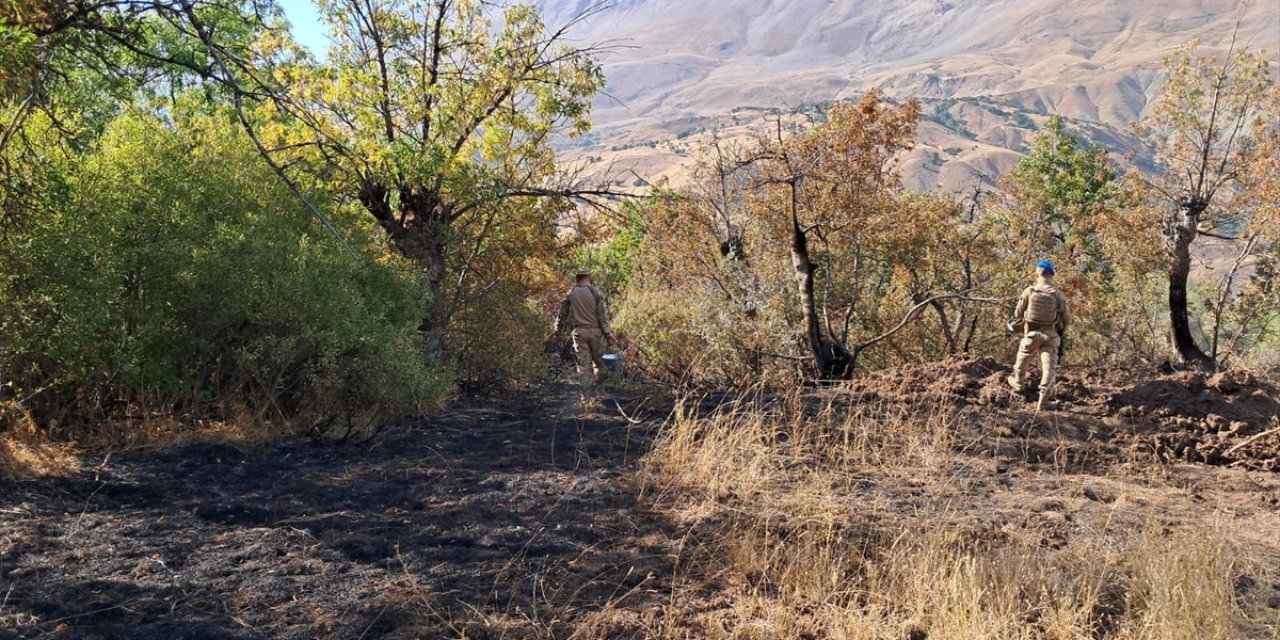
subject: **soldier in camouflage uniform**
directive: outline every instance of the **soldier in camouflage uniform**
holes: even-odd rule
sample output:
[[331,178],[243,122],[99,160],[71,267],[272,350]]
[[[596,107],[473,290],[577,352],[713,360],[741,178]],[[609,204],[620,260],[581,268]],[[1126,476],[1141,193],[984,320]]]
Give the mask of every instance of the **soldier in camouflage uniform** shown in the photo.
[[1006,379],[1014,389],[1021,392],[1034,359],[1039,358],[1042,368],[1037,410],[1049,408],[1063,334],[1072,320],[1070,309],[1065,294],[1053,284],[1055,269],[1047,259],[1037,262],[1037,282],[1023,291],[1019,298],[1011,328],[1020,329],[1023,336],[1020,343],[1013,374]]
[[608,312],[602,292],[594,286],[590,271],[578,271],[576,278],[576,284],[562,300],[556,324],[556,333],[562,336],[566,332],[571,332],[576,358],[579,380],[584,398],[594,392],[595,384],[602,370],[606,343],[611,344],[616,342],[610,327]]

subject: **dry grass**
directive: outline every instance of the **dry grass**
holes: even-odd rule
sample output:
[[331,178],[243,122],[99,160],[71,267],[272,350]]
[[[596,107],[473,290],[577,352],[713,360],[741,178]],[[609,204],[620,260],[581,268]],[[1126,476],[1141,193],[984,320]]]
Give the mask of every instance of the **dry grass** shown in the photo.
[[21,407],[12,402],[0,403],[0,480],[24,480],[73,474],[79,470],[79,458],[77,449],[71,444],[50,442]]
[[308,426],[299,420],[289,420],[281,413],[252,408],[241,402],[218,402],[204,413],[177,414],[165,407],[158,408],[139,403],[122,412],[120,416],[102,420],[89,432],[78,437],[87,447],[97,449],[134,449],[163,448],[188,444],[224,444],[236,446],[253,447],[307,432]]
[[218,444],[253,447],[304,431],[301,427],[269,421],[241,407],[232,407],[224,411],[225,417],[214,419],[177,416],[166,410],[151,410],[140,405],[115,417],[103,418],[91,424],[67,428],[55,422],[40,426],[20,404],[10,402],[0,405],[0,478],[20,480],[71,475],[79,471],[81,450],[111,451],[165,448],[189,444]]
[[700,415],[689,402],[679,408],[648,459],[653,500],[679,515],[691,529],[685,563],[686,589],[727,592],[731,605],[704,612],[682,611],[678,598],[664,617],[688,619],[680,634],[653,633],[653,637],[687,637],[687,628],[699,629],[692,637],[747,639],[783,638],[1078,639],[1172,640],[1280,637],[1280,614],[1251,602],[1247,585],[1275,580],[1277,548],[1251,549],[1235,535],[1230,522],[1206,511],[1170,517],[1179,507],[1124,500],[1075,507],[1043,496],[1046,488],[1060,492],[1098,478],[1049,469],[1022,488],[1001,487],[994,476],[997,461],[967,454],[963,434],[972,433],[943,410],[891,411],[807,399],[797,395],[777,400],[745,399]]

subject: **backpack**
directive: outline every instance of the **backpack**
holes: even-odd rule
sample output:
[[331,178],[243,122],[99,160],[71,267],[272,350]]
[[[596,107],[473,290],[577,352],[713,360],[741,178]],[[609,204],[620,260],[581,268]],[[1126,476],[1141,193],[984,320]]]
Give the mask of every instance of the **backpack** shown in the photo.
[[1055,325],[1058,320],[1058,301],[1054,289],[1045,290],[1033,287],[1030,292],[1024,318],[1025,322],[1038,325]]

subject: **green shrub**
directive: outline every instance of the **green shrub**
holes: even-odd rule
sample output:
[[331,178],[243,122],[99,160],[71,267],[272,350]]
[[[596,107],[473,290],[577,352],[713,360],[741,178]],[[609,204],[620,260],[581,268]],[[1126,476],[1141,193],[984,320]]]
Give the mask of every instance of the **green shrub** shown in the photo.
[[177,116],[176,127],[149,115],[125,114],[112,123],[96,148],[66,164],[67,199],[48,203],[40,216],[10,230],[0,247],[0,269],[9,276],[0,296],[6,312],[0,343],[13,389],[40,421],[100,418],[136,405],[176,413],[245,412],[261,421],[316,426],[375,422],[420,411],[442,398],[447,379],[425,366],[416,330],[425,302],[417,275],[393,258],[371,249],[370,234],[342,211],[330,211],[356,251],[355,257],[311,222],[308,211],[271,172],[232,124],[212,116]]

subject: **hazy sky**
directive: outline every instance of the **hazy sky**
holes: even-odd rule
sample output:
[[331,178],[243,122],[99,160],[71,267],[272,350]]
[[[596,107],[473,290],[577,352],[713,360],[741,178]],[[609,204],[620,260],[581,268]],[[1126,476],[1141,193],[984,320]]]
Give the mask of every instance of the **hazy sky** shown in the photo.
[[295,38],[302,44],[307,47],[318,57],[324,57],[328,47],[328,38],[325,28],[321,23],[318,11],[312,0],[279,0],[279,4],[283,9],[291,25],[291,30]]

